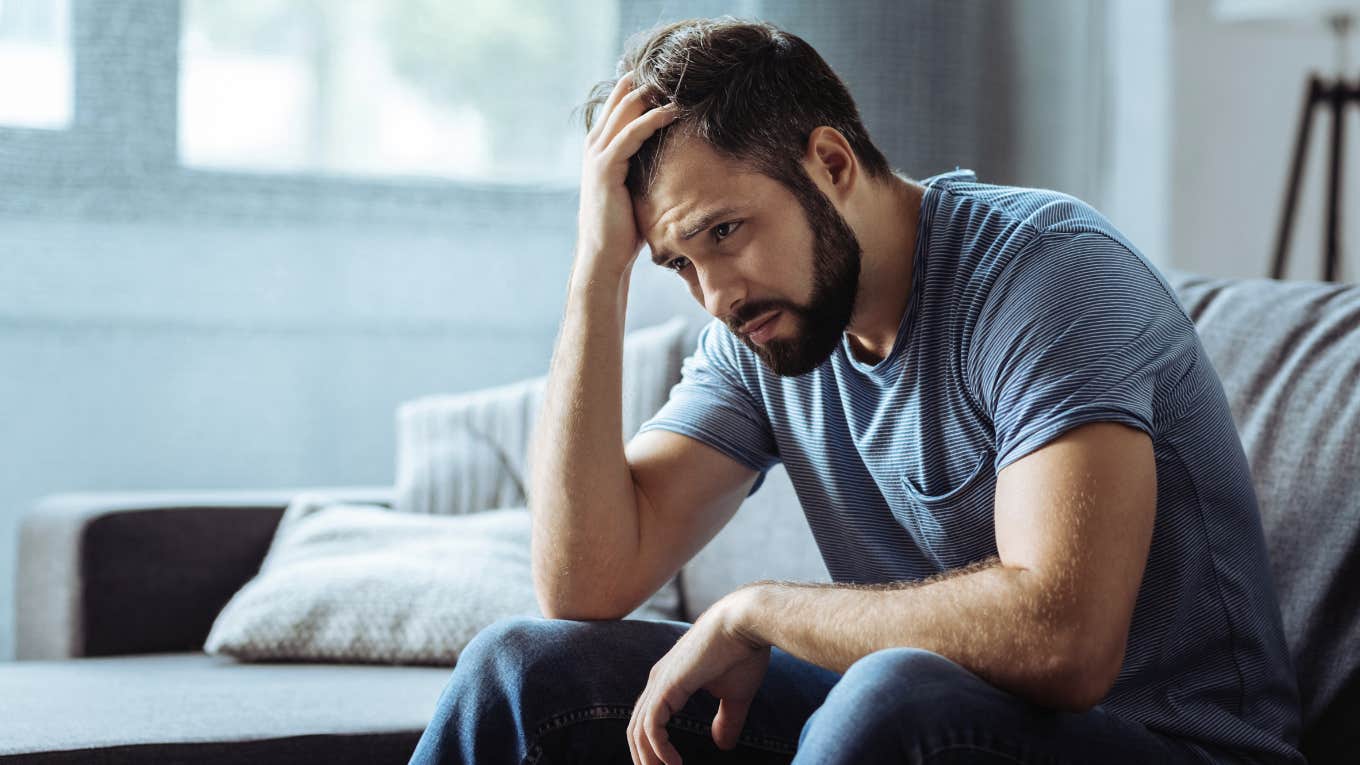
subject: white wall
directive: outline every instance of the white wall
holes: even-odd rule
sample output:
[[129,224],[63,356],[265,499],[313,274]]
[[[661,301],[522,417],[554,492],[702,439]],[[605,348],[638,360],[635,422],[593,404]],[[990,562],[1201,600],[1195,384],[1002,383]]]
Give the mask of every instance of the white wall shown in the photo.
[[[1335,54],[1330,34],[1322,27],[1263,24],[1225,24],[1214,18],[1210,0],[1178,0],[1172,4],[1171,58],[1175,77],[1171,130],[1174,142],[1169,214],[1173,264],[1188,270],[1231,276],[1268,276],[1306,76],[1312,68],[1331,75]],[[1323,151],[1328,139],[1328,120],[1316,122],[1290,256],[1290,278],[1320,278],[1325,175]],[[1349,197],[1343,196],[1343,209],[1350,213],[1351,236],[1343,238],[1343,279],[1353,280],[1360,275],[1360,260],[1345,242],[1360,242],[1360,133],[1354,108],[1348,121],[1346,176],[1350,183]]]
[[1106,4],[1103,97],[1098,100],[1103,125],[1099,167],[1100,204],[1103,213],[1150,259],[1160,266],[1170,265],[1174,254],[1170,242],[1170,213],[1169,194],[1172,165],[1171,106],[1172,80],[1170,0],[1110,0]]
[[[1320,25],[1227,24],[1214,17],[1212,0],[1105,0],[1107,29],[1102,190],[1097,198],[1103,210],[1156,264],[1219,276],[1260,277],[1269,273],[1306,78],[1312,70],[1331,75],[1335,56],[1332,35]],[[1321,278],[1325,155],[1330,119],[1321,113],[1315,120],[1291,244],[1288,278]],[[1352,193],[1343,195],[1343,212],[1350,210],[1353,236],[1343,236],[1342,279],[1353,280],[1360,275],[1360,258],[1344,244],[1360,237],[1356,200],[1360,198],[1360,109],[1349,112],[1346,173]],[[1352,62],[1358,44],[1351,42]]]

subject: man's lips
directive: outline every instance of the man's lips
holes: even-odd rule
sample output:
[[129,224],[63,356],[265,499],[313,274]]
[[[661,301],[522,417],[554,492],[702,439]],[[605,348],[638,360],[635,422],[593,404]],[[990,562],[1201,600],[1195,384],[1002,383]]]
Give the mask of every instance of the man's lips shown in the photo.
[[766,338],[758,338],[754,336],[769,325],[776,319],[780,312],[779,310],[774,310],[765,315],[745,324],[739,332],[753,341],[759,342]]

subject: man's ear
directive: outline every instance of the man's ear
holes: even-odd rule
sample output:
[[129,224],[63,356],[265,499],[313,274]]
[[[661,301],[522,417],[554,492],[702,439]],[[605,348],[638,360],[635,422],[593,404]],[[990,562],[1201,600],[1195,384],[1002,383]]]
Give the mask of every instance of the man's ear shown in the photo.
[[818,126],[810,133],[804,158],[804,167],[808,174],[827,196],[834,199],[848,195],[858,177],[858,163],[853,150],[840,132],[830,126]]

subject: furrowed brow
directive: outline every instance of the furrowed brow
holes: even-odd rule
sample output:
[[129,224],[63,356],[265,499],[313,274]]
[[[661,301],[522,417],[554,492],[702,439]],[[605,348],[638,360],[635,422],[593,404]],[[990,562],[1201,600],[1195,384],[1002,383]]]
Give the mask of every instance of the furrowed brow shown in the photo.
[[[735,214],[738,210],[733,206],[727,206],[703,213],[693,218],[681,229],[680,236],[681,241],[688,241],[704,231],[724,217]],[[667,249],[663,248],[653,252],[652,260],[657,265],[662,265],[673,257]]]

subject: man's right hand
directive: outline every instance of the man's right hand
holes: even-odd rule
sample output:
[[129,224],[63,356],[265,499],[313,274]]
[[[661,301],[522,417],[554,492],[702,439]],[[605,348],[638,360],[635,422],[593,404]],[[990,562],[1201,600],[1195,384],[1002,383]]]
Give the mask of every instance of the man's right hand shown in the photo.
[[622,278],[640,251],[644,241],[635,221],[631,197],[625,185],[629,159],[654,132],[672,121],[678,115],[674,104],[648,109],[644,100],[645,90],[634,87],[632,71],[619,78],[585,140],[578,218],[577,249],[578,264],[597,274],[604,272]]

